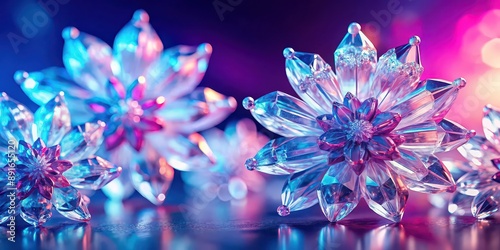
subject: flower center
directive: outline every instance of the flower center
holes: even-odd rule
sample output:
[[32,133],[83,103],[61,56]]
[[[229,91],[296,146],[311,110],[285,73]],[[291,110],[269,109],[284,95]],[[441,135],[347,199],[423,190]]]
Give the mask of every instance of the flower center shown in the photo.
[[141,106],[137,101],[133,100],[120,100],[118,104],[118,109],[119,107],[118,113],[121,114],[122,120],[124,121],[139,122],[141,117],[144,113],[144,112]]
[[349,122],[345,129],[347,129],[346,134],[348,140],[354,141],[359,143],[360,142],[365,142],[369,141],[372,137],[374,132],[374,129],[372,125],[369,121],[361,120],[354,120],[356,121]]

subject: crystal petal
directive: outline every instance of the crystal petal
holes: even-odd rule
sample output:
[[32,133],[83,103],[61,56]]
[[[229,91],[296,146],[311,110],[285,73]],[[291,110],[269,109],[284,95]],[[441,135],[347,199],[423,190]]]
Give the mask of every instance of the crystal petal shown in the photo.
[[0,95],[0,135],[6,142],[13,139],[17,141],[23,140],[29,143],[33,143],[34,138],[37,134],[33,134],[34,126],[34,117],[32,112],[24,106],[15,100],[9,97],[5,92]]
[[410,150],[399,149],[400,157],[391,161],[387,162],[390,167],[394,171],[399,175],[415,180],[421,180],[428,175],[429,171],[424,163],[420,159],[421,157]]
[[339,124],[336,120],[332,114],[325,114],[317,117],[316,120],[318,124],[325,132],[331,129],[340,129],[342,126],[342,124]]
[[370,160],[372,161],[367,162],[365,171],[361,178],[360,183],[362,193],[364,198],[371,209],[378,214],[394,222],[399,222],[403,216],[404,210],[408,196],[408,191],[406,187],[399,176],[395,173],[382,161]]
[[166,197],[166,193],[169,188],[174,176],[174,169],[167,163],[166,159],[162,157],[150,145],[146,144],[138,156],[141,157],[134,157],[134,161],[131,167],[131,179],[133,184],[138,192],[155,205],[161,205],[164,201]]
[[251,110],[253,117],[262,125],[271,131],[283,136],[289,137],[296,136],[315,135],[319,136],[323,132],[321,128],[318,124],[315,119],[319,114],[302,101],[296,98],[282,92],[276,91],[261,97],[254,102],[254,106]]
[[319,203],[324,214],[330,222],[335,222],[342,219],[350,213],[357,205],[361,196],[359,178],[360,178],[351,168],[346,162],[341,162],[330,167],[321,181],[321,184],[317,192]]
[[70,186],[70,187],[61,188],[57,188],[54,190],[54,194],[52,202],[57,211],[62,215],[72,220],[81,221],[85,222],[90,220],[91,216],[89,212],[86,204],[82,195],[79,191],[74,188]]
[[157,112],[158,115],[167,121],[169,126],[178,131],[185,133],[190,133],[207,129],[216,125],[222,121],[236,109],[237,103],[233,97],[227,97],[209,88],[198,88],[188,95],[171,103],[167,103],[164,108]]
[[375,70],[377,59],[377,53],[375,48],[369,39],[361,31],[359,24],[353,22],[350,26],[346,35],[339,45],[334,54],[335,67],[343,96],[349,92],[350,92],[356,95],[360,100],[364,100],[369,97],[370,93],[371,84],[368,84],[371,76]]
[[67,160],[75,162],[81,159],[85,159],[95,154],[101,145],[103,141],[103,134],[105,125],[102,121],[97,123],[86,123],[82,125],[74,127],[69,133],[64,136],[60,143],[61,149],[61,158]]
[[122,168],[118,167],[111,163],[99,157],[92,157],[94,158],[85,159],[78,162],[74,163],[73,167],[63,173],[64,176],[66,177],[73,187],[84,189],[96,190],[100,189],[105,185],[120,175]]
[[30,196],[23,200],[22,200],[20,204],[21,208],[21,217],[28,223],[36,227],[40,226],[46,222],[52,215],[51,209],[52,207],[52,203],[37,192],[33,192]]
[[496,145],[500,145],[500,110],[495,108],[490,105],[487,105],[484,109],[484,116],[482,122],[485,135],[488,140]]
[[377,159],[384,160],[391,160],[399,158],[400,155],[395,143],[391,138],[383,136],[374,136],[368,143],[367,148],[370,153],[370,156]]
[[321,181],[324,175],[329,168],[327,164],[319,164],[300,172],[297,172],[291,175],[283,187],[281,197],[283,205],[289,208],[290,211],[297,211],[301,210],[306,209],[318,203],[317,189],[319,189]]
[[[410,125],[424,122],[429,120],[432,110],[434,106],[434,99],[432,93],[422,88],[417,88],[416,90],[407,95],[403,98],[394,106],[388,109],[387,111],[396,113],[400,114],[402,118],[397,128],[395,129],[406,127]],[[382,111],[386,110],[381,109]]]
[[408,94],[416,88],[423,71],[423,68],[420,62],[420,51],[418,43],[409,44],[404,45],[391,49],[381,56],[375,71],[373,81],[372,92],[371,96],[377,97],[380,103],[381,108],[385,109],[395,104],[399,99]]
[[408,188],[414,191],[425,193],[437,193],[446,191],[451,192],[455,191],[456,188],[454,180],[451,174],[444,164],[436,157],[432,155],[430,155],[422,158],[421,160],[428,170],[427,175],[420,179],[403,178],[404,183],[406,184]]
[[332,129],[327,131],[319,137],[318,142],[319,147],[320,149],[328,151],[340,148],[344,146],[346,142],[346,138],[345,131],[344,131],[340,129]]
[[436,152],[446,152],[451,151],[457,148],[465,143],[475,135],[475,131],[470,131],[465,128],[459,124],[447,119],[443,119],[439,122],[440,132],[442,139],[439,146],[436,150]]
[[427,122],[412,124],[403,128],[399,128],[394,132],[398,135],[404,136],[404,142],[399,146],[400,148],[417,152],[428,153],[433,153],[440,144],[444,136],[440,127],[433,121],[425,121]]
[[65,41],[63,52],[63,62],[68,72],[74,80],[85,88],[95,92],[100,92],[105,85],[108,78],[112,76],[111,66],[113,58],[110,46],[98,38],[80,31],[73,27],[69,27],[63,30],[63,37]]
[[500,153],[492,143],[488,141],[485,137],[479,136],[474,136],[467,142],[460,147],[458,149],[462,156],[470,160],[474,164],[481,168],[492,166],[490,160],[499,156]]
[[474,171],[467,173],[457,180],[457,191],[463,194],[471,196],[477,196],[481,190],[485,189],[492,185],[492,177],[496,172],[489,171],[483,170],[485,171]]
[[500,191],[498,187],[484,190],[477,195],[472,202],[472,206],[471,210],[474,217],[481,219],[487,218],[488,217],[499,210],[500,202]]
[[426,89],[428,91],[432,93],[434,100],[434,105],[432,110],[429,114],[435,122],[440,122],[445,116],[451,108],[458,95],[459,89],[465,86],[465,79],[459,78],[453,82],[449,82],[441,80],[431,79],[426,80],[420,83],[418,88]]
[[148,83],[146,91],[147,97],[152,98],[159,96],[163,96],[169,100],[176,99],[191,92],[201,81],[207,69],[212,50],[211,45],[205,43],[195,47],[182,45],[170,48],[164,51],[160,58],[153,62],[147,71],[146,76]]
[[349,141],[347,144],[344,148],[344,152],[345,160],[352,168],[356,174],[360,175],[362,171],[363,172],[365,166],[365,162],[369,156],[369,155],[366,149],[366,144],[364,143],[357,143]]
[[[193,133],[187,137],[177,134],[169,134],[164,131],[161,132],[147,133],[145,142],[150,144],[158,152],[162,155],[173,168],[183,171],[200,170],[206,170],[212,167],[217,162],[211,149],[204,138],[199,133]],[[162,136],[163,140],[158,140],[158,136]]]
[[372,122],[372,124],[376,130],[375,134],[382,134],[390,132],[395,128],[396,128],[399,123],[401,120],[401,115],[397,113],[385,112],[381,112],[375,116]]
[[378,100],[375,98],[369,98],[362,102],[359,108],[356,112],[356,118],[364,120],[371,121],[377,112],[378,104]]
[[122,167],[122,173],[115,179],[110,182],[102,188],[103,193],[113,201],[119,200],[120,201],[125,199],[131,196],[134,192],[134,187],[130,179],[130,171],[135,155],[139,153],[133,149],[129,145],[125,144],[110,151],[106,151],[103,147],[97,154],[101,156],[106,159],[115,164]]
[[163,44],[155,31],[149,23],[149,15],[143,10],[137,10],[134,14],[130,22],[121,29],[116,36],[113,47],[113,52],[115,60],[119,67],[112,67],[114,75],[117,75],[120,80],[125,84],[130,84],[140,76],[144,75],[147,67],[159,57],[163,50]]
[[332,113],[335,120],[338,124],[342,124],[345,125],[352,121],[354,118],[354,114],[348,107],[343,105],[342,103],[334,102],[333,104]]
[[255,156],[255,157],[247,161],[246,165],[248,169],[255,169],[261,172],[278,175],[285,175],[301,171],[306,169],[313,165],[324,163],[327,161],[327,152],[320,149],[317,143],[317,137],[313,136],[308,136],[304,137],[297,137],[289,138],[283,137],[269,141]]
[[35,112],[34,117],[35,122],[37,129],[38,136],[45,141],[48,146],[58,145],[61,141],[65,134],[71,130],[71,120],[69,111],[64,99],[64,95],[62,92],[43,106],[42,106]]
[[341,102],[343,96],[340,92],[336,76],[331,68],[320,56],[316,54],[297,52],[290,48],[286,48],[284,52],[286,59],[286,73],[290,82],[292,87],[301,98],[303,100],[317,111],[320,113],[327,113],[331,110],[331,106],[334,101]]
[[457,193],[454,193],[449,202],[448,207],[448,212],[451,214],[464,216],[462,215],[471,215],[471,205],[474,199],[474,196],[465,195],[459,192],[455,192]]

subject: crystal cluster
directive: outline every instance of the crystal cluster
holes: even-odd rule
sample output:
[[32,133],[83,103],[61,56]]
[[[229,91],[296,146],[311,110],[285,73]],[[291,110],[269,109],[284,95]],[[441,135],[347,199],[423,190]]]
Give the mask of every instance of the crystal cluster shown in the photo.
[[88,221],[91,216],[87,208],[89,201],[88,197],[79,192],[78,189],[98,190],[121,174],[121,168],[101,158],[94,155],[102,143],[105,124],[99,121],[95,123],[86,123],[75,127],[71,126],[70,114],[62,93],[57,95],[42,106],[33,114],[24,106],[3,93],[0,99],[0,155],[2,159],[2,167],[0,171],[0,223],[7,222],[13,214],[9,212],[10,207],[27,222],[35,226],[39,226],[45,223],[52,215],[52,207],[68,219],[80,221]]
[[250,111],[255,119],[268,129],[283,136],[268,143],[252,158],[248,159],[245,164],[248,169],[276,175],[291,175],[282,190],[282,204],[277,211],[282,217],[293,211],[309,208],[319,202],[325,216],[332,222],[340,220],[349,214],[363,197],[374,212],[392,221],[401,220],[408,197],[408,190],[431,193],[455,190],[455,183],[448,170],[434,154],[457,148],[474,135],[474,131],[469,131],[453,121],[444,118],[451,107],[460,89],[465,86],[465,80],[460,78],[452,82],[433,79],[419,80],[423,70],[420,60],[419,44],[420,38],[415,36],[410,39],[409,43],[389,50],[377,60],[377,51],[367,37],[361,32],[359,24],[354,23],[349,26],[347,34],[334,53],[335,71],[317,54],[297,52],[290,48],[283,50],[286,61],[286,73],[293,88],[302,100],[278,91],[267,94],[256,100],[248,96],[243,102],[244,107]]
[[464,145],[457,149],[468,161],[461,162],[457,161],[451,162],[452,167],[465,173],[457,181],[457,190],[451,198],[448,205],[448,209],[450,213],[460,215],[471,214],[475,217],[481,219],[488,217],[500,209],[500,110],[488,105],[484,109],[483,126],[485,137],[479,135],[474,137]]
[[209,88],[196,88],[205,73],[212,50],[210,44],[202,44],[197,47],[179,46],[163,50],[163,44],[155,31],[150,24],[148,13],[138,9],[134,14],[132,20],[116,35],[113,48],[99,39],[72,27],[65,29],[62,34],[65,41],[63,57],[65,69],[51,68],[36,72],[17,72],[15,77],[26,94],[35,102],[39,104],[46,102],[60,91],[65,92],[75,124],[102,119],[107,125],[104,132],[105,146],[98,154],[125,168],[121,177],[108,185],[104,190],[109,197],[120,200],[129,196],[135,189],[154,204],[162,204],[173,177],[173,168],[181,170],[189,170],[215,163],[205,147],[205,141],[194,132],[215,126],[236,108],[235,98],[224,96]]
[[193,190],[193,194],[204,200],[210,200],[217,197],[224,201],[245,199],[249,191],[257,192],[261,190],[264,184],[264,179],[258,172],[248,172],[240,168],[244,163],[247,158],[251,157],[263,146],[270,140],[264,135],[257,132],[255,124],[249,120],[245,119],[237,122],[230,123],[224,131],[214,128],[204,132],[202,134],[212,152],[217,164],[213,166],[206,166],[205,170],[187,172],[183,172],[182,176],[185,181]]

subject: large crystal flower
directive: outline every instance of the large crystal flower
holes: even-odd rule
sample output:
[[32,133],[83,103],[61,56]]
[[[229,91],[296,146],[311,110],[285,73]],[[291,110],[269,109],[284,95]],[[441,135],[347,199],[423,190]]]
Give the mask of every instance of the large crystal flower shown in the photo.
[[183,172],[182,177],[192,190],[192,194],[197,198],[209,201],[217,197],[224,201],[245,199],[249,191],[256,192],[261,191],[265,180],[259,173],[255,172],[249,173],[239,167],[244,164],[246,159],[253,156],[260,148],[266,144],[269,139],[264,135],[257,132],[254,122],[246,119],[228,124],[224,131],[214,128],[200,134],[202,134],[216,159],[217,164],[213,166],[206,166],[204,171],[197,171]]
[[372,210],[391,221],[399,221],[402,217],[408,196],[408,189],[432,193],[455,190],[455,184],[448,171],[434,153],[452,150],[466,142],[474,133],[453,122],[444,118],[458,94],[458,90],[466,85],[462,78],[450,82],[432,79],[419,81],[423,70],[420,61],[419,45],[420,39],[416,36],[411,38],[408,44],[391,49],[377,60],[375,47],[361,31],[358,24],[354,23],[349,26],[348,33],[335,52],[336,73],[319,55],[299,52],[289,48],[283,50],[286,61],[286,72],[292,86],[302,100],[280,92],[273,92],[255,100],[248,96],[242,103],[262,125],[283,137],[270,141],[253,158],[246,160],[247,169],[278,175],[291,174],[282,191],[282,205],[278,209],[279,215],[287,215],[292,211],[301,210],[312,206],[319,202],[324,213],[330,221],[338,221],[350,213],[356,206],[361,198],[365,199]]
[[157,205],[162,203],[173,176],[173,167],[182,170],[189,170],[214,162],[209,153],[199,146],[203,144],[196,140],[196,136],[184,136],[213,126],[221,121],[236,108],[235,98],[224,96],[209,88],[196,88],[205,73],[212,50],[210,44],[202,44],[198,47],[178,46],[163,51],[163,44],[149,22],[149,15],[140,9],[134,13],[133,19],[116,35],[113,48],[96,37],[81,32],[75,28],[67,28],[62,32],[65,43],[63,57],[65,69],[51,68],[36,73],[17,72],[15,77],[27,95],[38,104],[44,103],[60,91],[65,91],[74,124],[90,121],[101,120],[107,123],[104,133],[105,139],[105,148],[99,154],[124,167],[124,174],[104,189],[107,195],[115,199],[123,199],[130,195],[135,187],[141,194]]
[[462,215],[471,213],[475,217],[481,219],[488,217],[499,210],[500,206],[500,110],[489,105],[484,108],[483,126],[485,137],[479,135],[474,137],[464,145],[457,149],[468,161],[461,162],[457,161],[452,162],[452,167],[456,168],[466,173],[457,180],[457,190],[450,199],[448,206],[448,211],[453,214]]
[[52,215],[52,207],[68,219],[80,221],[87,221],[91,218],[87,208],[88,198],[76,189],[98,190],[121,174],[121,168],[99,157],[93,156],[103,141],[103,132],[105,126],[104,122],[88,123],[71,128],[70,114],[62,93],[58,95],[41,107],[33,114],[24,106],[3,93],[0,99],[0,152],[3,166],[0,170],[0,184],[2,188],[0,192],[0,224],[10,219],[13,211],[20,214],[25,221],[35,226],[39,226],[45,223]]

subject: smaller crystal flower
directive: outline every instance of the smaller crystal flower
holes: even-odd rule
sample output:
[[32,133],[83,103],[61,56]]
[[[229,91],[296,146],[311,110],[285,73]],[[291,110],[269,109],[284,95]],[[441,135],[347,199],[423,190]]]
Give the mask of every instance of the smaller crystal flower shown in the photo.
[[3,93],[0,99],[0,154],[3,166],[0,170],[0,185],[2,189],[0,193],[0,224],[6,221],[13,215],[11,211],[20,212],[21,217],[27,222],[35,226],[39,226],[45,223],[52,215],[52,207],[68,219],[80,221],[88,221],[91,217],[87,208],[88,198],[76,189],[98,190],[115,178],[121,173],[122,169],[99,157],[93,156],[103,141],[103,133],[105,124],[101,122],[86,124],[72,128],[70,116],[62,92],[39,109],[33,114],[24,106]]
[[217,197],[223,201],[245,199],[249,191],[256,192],[260,190],[264,182],[263,177],[257,172],[248,172],[240,168],[244,163],[246,159],[254,155],[260,148],[266,144],[269,139],[264,135],[257,132],[255,124],[249,120],[245,119],[240,121],[228,124],[224,131],[214,128],[201,133],[205,139],[213,154],[216,161],[216,166],[206,166],[203,171],[182,172],[182,176],[185,181],[193,190],[194,195],[203,195],[204,198],[210,200]]
[[481,136],[476,136],[462,146],[457,149],[469,162],[453,162],[453,167],[467,172],[457,180],[457,192],[453,194],[448,205],[448,211],[453,214],[463,215],[472,213],[474,217],[481,219],[488,217],[499,210],[500,206],[500,110],[488,105],[484,108],[483,127],[485,137]]

